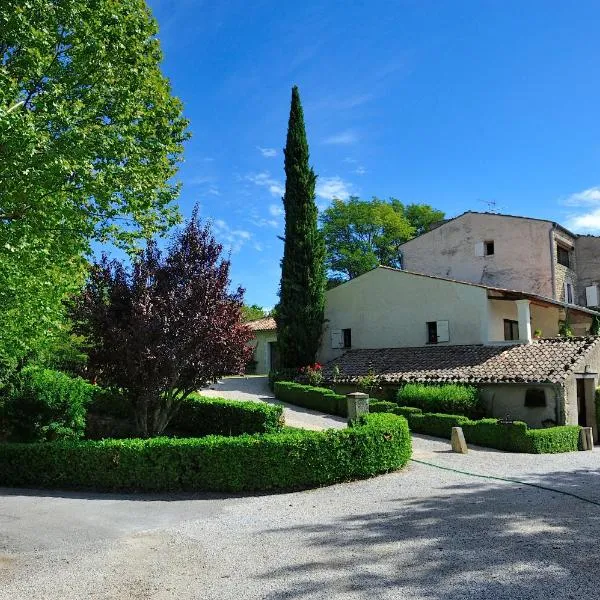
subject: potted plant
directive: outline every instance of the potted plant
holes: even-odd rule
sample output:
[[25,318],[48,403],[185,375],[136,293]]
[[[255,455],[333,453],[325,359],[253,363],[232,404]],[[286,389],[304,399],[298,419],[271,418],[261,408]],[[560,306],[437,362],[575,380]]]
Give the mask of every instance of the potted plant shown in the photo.
[[534,330],[534,335],[533,333],[534,339],[538,340],[542,338],[542,330],[538,328]]

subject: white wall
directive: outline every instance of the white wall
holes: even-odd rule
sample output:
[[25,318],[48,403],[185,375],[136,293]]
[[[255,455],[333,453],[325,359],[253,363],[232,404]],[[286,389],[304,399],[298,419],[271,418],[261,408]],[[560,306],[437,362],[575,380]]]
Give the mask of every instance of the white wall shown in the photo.
[[[489,341],[500,341],[504,340],[504,319],[517,321],[518,319],[516,303],[514,301],[496,300],[489,300],[488,311],[489,309]],[[558,333],[559,311],[558,307],[545,307],[530,303],[531,321],[531,330],[532,334],[539,328],[542,332],[542,338],[546,338],[557,337]]]
[[254,332],[256,336],[254,340],[250,342],[250,345],[254,347],[254,358],[257,362],[256,369],[256,374],[265,374],[269,372],[270,368],[270,356],[269,343],[277,341],[277,336],[275,331],[263,331],[259,330]]
[[381,348],[426,346],[427,342],[427,321],[445,320],[449,322],[450,338],[447,345],[487,343],[487,293],[485,289],[382,268],[377,268],[349,282],[328,291],[326,295],[325,322],[320,357],[320,361],[329,361],[339,356],[344,350],[331,348],[331,331],[350,328],[352,333],[352,348]]
[[[407,270],[426,273],[498,287],[530,292],[552,298],[552,260],[550,240],[551,223],[491,214],[466,213],[466,214],[406,243],[401,247],[403,254],[403,267]],[[486,240],[494,240],[494,254],[490,256],[476,256],[475,245]]]

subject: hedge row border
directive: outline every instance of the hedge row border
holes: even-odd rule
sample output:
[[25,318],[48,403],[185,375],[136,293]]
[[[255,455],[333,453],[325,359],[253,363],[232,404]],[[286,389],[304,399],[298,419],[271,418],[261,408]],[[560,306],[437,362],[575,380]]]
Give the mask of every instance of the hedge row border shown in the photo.
[[406,418],[391,414],[373,414],[362,417],[348,428],[321,431],[285,430],[281,432],[233,437],[209,436],[202,438],[165,438],[88,441],[65,441],[26,444],[0,443],[0,486],[60,489],[92,489],[96,491],[210,491],[233,492],[301,489],[368,477],[399,469],[407,463],[412,453],[411,438]]

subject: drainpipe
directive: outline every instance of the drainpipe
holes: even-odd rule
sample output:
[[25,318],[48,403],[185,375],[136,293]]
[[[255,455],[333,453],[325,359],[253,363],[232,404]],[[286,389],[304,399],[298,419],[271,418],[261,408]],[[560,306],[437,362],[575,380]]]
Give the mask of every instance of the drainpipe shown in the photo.
[[549,232],[550,258],[551,260],[551,273],[552,295],[553,299],[557,301],[556,282],[555,266],[554,255],[554,232],[556,228],[556,223],[553,223],[550,231]]

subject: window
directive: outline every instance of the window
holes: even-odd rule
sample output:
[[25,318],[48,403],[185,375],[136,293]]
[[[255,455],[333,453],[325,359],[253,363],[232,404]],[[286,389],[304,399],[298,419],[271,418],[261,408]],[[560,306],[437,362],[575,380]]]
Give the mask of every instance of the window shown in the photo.
[[525,399],[524,406],[528,408],[545,407],[546,405],[546,397],[544,389],[539,389],[534,388],[526,390]]
[[571,283],[567,282],[565,284],[565,301],[570,304],[573,304],[573,286]]
[[569,268],[570,266],[570,251],[569,249],[559,245],[557,245],[557,263]]
[[504,319],[504,338],[506,341],[515,340],[519,340],[519,332],[518,321]]
[[449,321],[434,321],[426,323],[427,329],[427,344],[436,344],[442,342],[449,342]]
[[343,340],[343,347],[346,348],[351,348],[351,329],[344,329],[342,330]]
[[494,241],[485,241],[484,244],[484,255],[487,256],[494,255]]

